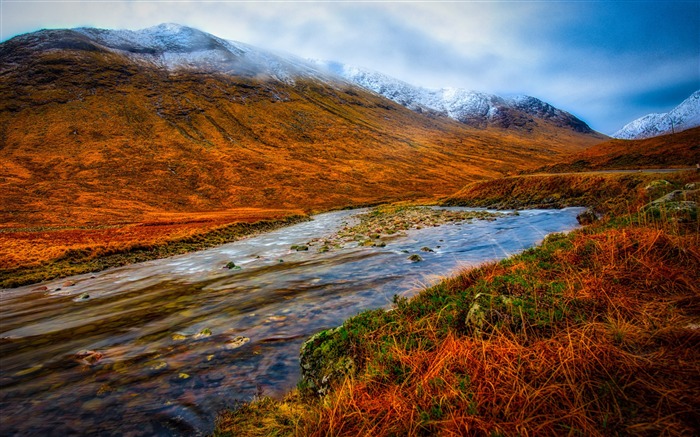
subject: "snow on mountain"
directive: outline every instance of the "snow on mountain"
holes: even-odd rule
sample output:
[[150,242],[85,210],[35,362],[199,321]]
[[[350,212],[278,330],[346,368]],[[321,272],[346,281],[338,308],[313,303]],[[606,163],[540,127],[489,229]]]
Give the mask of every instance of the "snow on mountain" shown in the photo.
[[365,88],[373,91],[395,102],[415,111],[430,111],[446,115],[461,122],[480,127],[494,125],[505,128],[513,127],[529,130],[535,119],[545,120],[559,126],[566,126],[578,132],[588,133],[592,131],[585,123],[572,115],[536,98],[528,96],[521,96],[506,98],[486,93],[457,88],[428,89],[412,85],[379,72],[339,63],[316,60],[316,65],[329,72]]
[[700,90],[698,90],[676,107],[667,113],[654,113],[646,115],[631,122],[626,125],[621,129],[613,134],[612,137],[620,139],[643,139],[681,131],[700,126]]
[[172,70],[183,68],[199,69],[246,76],[268,76],[284,82],[293,82],[296,77],[313,77],[319,79],[328,79],[324,74],[302,59],[289,55],[274,54],[243,43],[225,40],[199,30],[176,24],[167,23],[136,31],[126,30],[111,30],[88,28],[78,28],[73,30],[106,48],[128,56],[137,61],[152,63]]

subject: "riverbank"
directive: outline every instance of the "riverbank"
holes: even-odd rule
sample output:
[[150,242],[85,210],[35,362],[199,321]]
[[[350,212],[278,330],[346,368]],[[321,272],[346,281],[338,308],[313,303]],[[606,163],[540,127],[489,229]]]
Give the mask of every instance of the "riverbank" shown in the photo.
[[[440,204],[447,206],[485,207],[499,209],[540,208],[560,208],[572,206],[583,206],[590,207],[602,214],[621,216],[634,213],[645,204],[675,188],[682,188],[686,184],[699,178],[693,170],[675,173],[627,173],[592,174],[580,173],[533,175],[523,175],[473,183],[468,185],[453,195],[443,199]],[[669,185],[655,185],[647,189],[654,181],[669,181]]]
[[94,229],[48,229],[14,230],[0,232],[0,244],[4,255],[0,270],[0,288],[11,288],[86,273],[97,272],[110,268],[202,250],[307,220],[308,216],[301,213],[282,210],[232,212],[217,218],[201,217],[183,222],[156,222],[125,226]]
[[[0,243],[15,241],[16,246],[6,248],[6,253],[17,247],[20,253],[11,253],[15,258],[22,253],[21,242],[32,245],[35,252],[44,240],[48,240],[45,245],[53,249],[60,248],[59,255],[51,257],[41,256],[39,262],[30,262],[27,255],[11,264],[6,260],[8,267],[0,270],[0,288],[11,288],[74,275],[101,271],[110,268],[207,249],[310,219],[310,217],[301,213],[284,215],[285,211],[257,211],[257,215],[242,217],[219,218],[218,222],[209,220],[190,221],[183,223],[155,223],[97,229],[45,230],[31,230],[8,232],[0,232]],[[369,213],[361,215],[359,224],[346,227],[323,241],[313,240],[298,246],[296,250],[307,250],[311,247],[323,252],[351,243],[384,247],[386,241],[401,235],[405,230],[473,220],[491,220],[505,214],[480,211],[443,211],[404,203],[375,207]],[[255,218],[266,215],[272,218],[260,220]],[[223,221],[238,219],[234,224]]]
[[[218,418],[216,435],[437,435],[446,434],[547,435],[578,434],[587,435],[642,434],[694,435],[700,431],[696,413],[700,408],[700,226],[697,215],[698,177],[694,172],[663,176],[629,175],[580,182],[597,191],[594,207],[602,219],[568,235],[553,234],[540,246],[515,257],[464,272],[427,289],[410,300],[398,298],[392,310],[366,311],[346,321],[341,327],[314,335],[302,348],[301,362],[303,377],[297,389],[283,399],[260,398]],[[476,185],[461,193],[462,199],[486,199],[481,206],[517,201],[545,199],[558,194],[562,202],[575,195],[560,179],[511,179]],[[670,201],[649,206],[649,201],[664,197]],[[550,193],[538,192],[549,186]]]

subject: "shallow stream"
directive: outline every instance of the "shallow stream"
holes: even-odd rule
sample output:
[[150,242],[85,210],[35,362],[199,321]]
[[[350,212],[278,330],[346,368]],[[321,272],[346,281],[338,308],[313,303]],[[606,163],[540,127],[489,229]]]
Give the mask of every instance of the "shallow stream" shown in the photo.
[[[0,435],[189,435],[211,432],[217,411],[260,394],[279,396],[293,388],[299,378],[298,353],[301,343],[315,332],[341,324],[343,320],[365,309],[390,306],[394,294],[409,295],[457,269],[512,255],[540,242],[546,234],[574,229],[579,208],[559,210],[531,210],[489,221],[479,221],[413,230],[386,241],[386,247],[347,247],[320,253],[312,247],[307,251],[292,251],[289,247],[332,234],[359,211],[341,211],[319,215],[310,221],[205,251],[157,260],[22,288],[0,291]],[[424,261],[414,263],[408,260],[409,254],[420,254]],[[231,261],[241,268],[224,268]],[[434,252],[420,251],[425,246]]]

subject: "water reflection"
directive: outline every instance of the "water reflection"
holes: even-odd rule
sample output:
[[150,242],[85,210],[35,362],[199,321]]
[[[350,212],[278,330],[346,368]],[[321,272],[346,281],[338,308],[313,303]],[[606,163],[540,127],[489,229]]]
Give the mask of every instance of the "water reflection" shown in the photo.
[[[342,211],[317,216],[315,220],[210,250],[47,283],[43,291],[34,286],[0,293],[0,434],[47,435],[85,434],[174,435],[211,431],[216,411],[258,394],[280,395],[292,388],[298,377],[298,349],[305,338],[322,329],[339,325],[346,318],[366,309],[388,306],[394,294],[411,294],[428,282],[459,267],[512,255],[540,241],[546,234],[574,228],[579,207],[559,211],[545,210],[523,211],[517,216],[410,231],[407,236],[391,239],[385,248],[353,247],[323,253],[291,251],[289,246],[334,233],[358,211]],[[414,264],[406,259],[409,253],[420,253],[424,261]],[[229,261],[241,267],[240,271],[223,268]],[[429,247],[435,252],[419,252],[422,247]]]

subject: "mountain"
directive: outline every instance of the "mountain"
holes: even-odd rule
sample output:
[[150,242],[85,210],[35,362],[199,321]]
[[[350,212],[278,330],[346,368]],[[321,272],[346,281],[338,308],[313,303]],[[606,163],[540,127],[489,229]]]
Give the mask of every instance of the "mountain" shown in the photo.
[[481,128],[494,127],[530,132],[545,124],[586,134],[595,133],[586,123],[572,115],[534,97],[528,96],[520,96],[505,98],[486,93],[456,88],[430,89],[415,86],[375,71],[334,62],[315,61],[318,66],[326,71],[340,76],[356,84],[373,91],[403,106],[415,111],[441,114],[473,127]]
[[601,136],[545,123],[532,123],[530,132],[477,129],[443,116],[417,113],[291,55],[279,55],[182,26],[168,24],[138,31],[89,29],[45,30],[12,38],[0,45],[0,223],[6,228],[124,225],[183,214],[194,220],[200,214],[242,208],[300,209],[310,211],[402,199],[439,196],[450,193],[472,180],[492,177],[548,162],[601,141]]
[[667,113],[654,113],[646,115],[631,122],[612,135],[613,138],[624,139],[641,139],[654,137],[666,134],[680,132],[695,127],[700,126],[700,90],[698,90],[676,107]]

